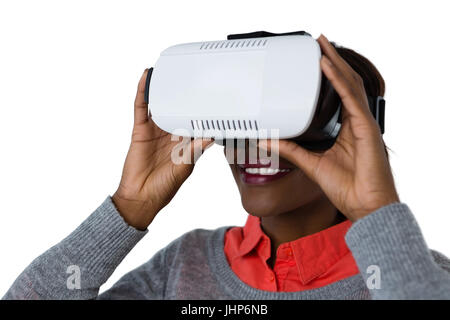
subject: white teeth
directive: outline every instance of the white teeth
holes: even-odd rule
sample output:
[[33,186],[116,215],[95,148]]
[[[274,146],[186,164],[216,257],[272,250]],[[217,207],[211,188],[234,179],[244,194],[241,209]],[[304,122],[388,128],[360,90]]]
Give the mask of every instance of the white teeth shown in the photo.
[[285,169],[269,168],[245,168],[245,172],[250,174],[265,175],[274,175],[280,172],[286,172],[290,171],[289,169]]

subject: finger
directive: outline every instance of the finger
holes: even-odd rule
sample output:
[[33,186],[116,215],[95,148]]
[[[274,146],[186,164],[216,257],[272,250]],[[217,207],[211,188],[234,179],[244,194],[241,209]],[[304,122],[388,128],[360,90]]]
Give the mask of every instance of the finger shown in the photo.
[[362,78],[347,62],[345,59],[343,59],[336,49],[322,33],[318,39],[323,55],[323,63],[321,60],[321,66],[324,62],[328,62],[329,65],[335,68],[342,79],[345,80],[348,85],[347,91],[348,95],[353,94],[362,102],[366,105],[366,108],[362,108],[363,112],[366,116],[370,116],[370,112]]
[[137,92],[134,104],[134,121],[135,125],[137,125],[145,123],[148,121],[148,105],[145,101],[145,89],[146,79],[148,71],[148,69],[146,69],[141,77],[139,81],[138,86]]
[[196,138],[191,141],[191,148],[190,157],[191,155],[190,163],[195,164],[196,162],[200,157],[206,150],[207,149],[213,145],[214,140],[209,138]]
[[315,180],[315,173],[320,156],[314,153],[303,148],[295,143],[291,141],[285,140],[262,140],[258,142],[258,146],[264,149],[268,150],[272,150],[276,151],[277,147],[274,143],[278,143],[278,148],[277,152],[280,156],[289,161],[299,168],[309,177],[313,180]]
[[347,63],[345,59],[342,58],[335,48],[324,35],[321,34],[319,38],[317,40],[321,48],[322,54],[325,56],[343,72],[348,76],[349,75],[353,72],[355,73],[351,66]]
[[[321,60],[321,67],[323,72],[334,88],[339,95],[346,111],[350,117],[366,118],[367,119],[371,116],[364,87],[349,82],[348,80],[336,66],[332,61],[325,56],[323,56]],[[366,106],[362,107],[364,103]]]

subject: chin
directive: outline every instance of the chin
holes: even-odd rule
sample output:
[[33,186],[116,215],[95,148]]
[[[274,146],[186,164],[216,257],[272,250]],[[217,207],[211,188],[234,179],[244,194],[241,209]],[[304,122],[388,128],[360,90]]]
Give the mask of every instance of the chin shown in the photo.
[[[236,165],[230,165],[231,169],[241,196],[241,201],[244,208],[250,215],[261,217],[277,216],[294,210],[316,199],[322,192],[319,187],[310,180],[297,168],[290,167],[291,172],[271,181],[263,182],[258,181],[246,182],[242,175],[242,170]],[[252,173],[252,175],[257,176],[257,174]]]
[[241,199],[243,207],[249,214],[254,216],[261,217],[275,216],[291,210],[295,209],[295,205],[291,208],[286,207],[286,203],[283,204],[283,201],[277,201],[273,198],[269,196],[270,197],[262,196],[253,196],[247,197],[241,195]]
[[264,207],[259,205],[255,205],[243,203],[243,206],[246,211],[251,215],[258,217],[262,217],[275,216],[279,214],[281,214],[273,210],[269,207]]

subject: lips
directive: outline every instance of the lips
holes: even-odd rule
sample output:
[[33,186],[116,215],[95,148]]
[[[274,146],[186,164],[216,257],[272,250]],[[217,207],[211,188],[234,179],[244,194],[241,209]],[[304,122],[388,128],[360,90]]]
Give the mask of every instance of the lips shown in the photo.
[[239,174],[243,182],[249,184],[253,184],[255,185],[268,183],[279,179],[285,176],[295,169],[280,162],[280,164],[277,168],[271,167],[270,163],[268,164],[259,164],[261,163],[253,164],[244,164],[238,165]]

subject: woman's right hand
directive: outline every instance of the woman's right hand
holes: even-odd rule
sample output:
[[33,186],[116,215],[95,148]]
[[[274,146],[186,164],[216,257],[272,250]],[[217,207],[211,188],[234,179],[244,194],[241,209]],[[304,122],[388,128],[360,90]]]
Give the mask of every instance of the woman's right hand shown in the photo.
[[171,157],[173,148],[181,143],[179,139],[172,140],[172,135],[159,129],[148,114],[148,106],[144,99],[145,91],[145,82],[148,71],[146,69],[139,82],[134,107],[134,124],[131,144],[126,159],[120,184],[112,199],[123,218],[130,225],[141,230],[145,230],[157,214],[173,197],[181,185],[192,173],[195,161],[194,155],[199,155],[213,142],[209,140],[198,139],[185,141],[186,144],[182,150],[191,150],[183,154],[183,163],[175,164]]

